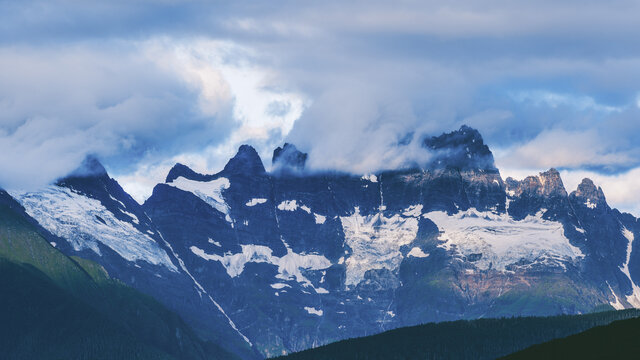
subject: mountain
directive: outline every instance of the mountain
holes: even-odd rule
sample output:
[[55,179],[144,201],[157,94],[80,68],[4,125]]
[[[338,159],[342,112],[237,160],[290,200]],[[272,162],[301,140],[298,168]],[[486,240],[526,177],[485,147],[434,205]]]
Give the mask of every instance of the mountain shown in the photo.
[[212,296],[205,291],[184,266],[141,207],[111,178],[95,158],[89,157],[78,169],[49,187],[36,192],[10,192],[25,208],[24,218],[38,228],[41,235],[53,246],[64,254],[91,260],[101,265],[114,278],[156,299],[168,308],[179,313],[203,339],[220,344],[241,357],[257,357]]
[[[534,317],[464,320],[451,322],[433,323],[391,330],[380,334],[360,338],[344,340],[317,348],[288,355],[280,358],[290,360],[321,360],[382,359],[386,360],[399,359],[467,359],[471,360],[494,359],[526,348],[532,345],[578,333],[594,327],[610,324],[606,328],[614,326],[620,322],[639,323],[640,310],[633,310],[601,312],[585,315],[566,315],[547,317]],[[539,356],[519,357],[519,353],[505,358],[551,359],[584,358],[576,354],[588,354],[573,347],[565,352],[548,351],[535,353]],[[613,353],[610,345],[606,345],[604,341],[596,341],[605,351],[594,352],[602,355]],[[547,345],[534,346],[530,349],[543,347]],[[556,340],[551,343],[565,342],[563,340]],[[529,353],[526,349],[522,354]],[[608,358],[606,355],[598,358]]]
[[546,359],[563,359],[572,358],[589,360],[590,359],[612,359],[635,358],[640,350],[637,339],[637,335],[640,330],[640,318],[634,318],[625,320],[619,320],[607,325],[602,325],[568,337],[554,340],[545,343],[532,346],[526,349],[504,357],[505,360]]
[[241,357],[276,356],[340,340],[423,323],[492,317],[586,313],[604,305],[619,309],[640,306],[640,264],[634,241],[640,229],[637,218],[610,208],[601,189],[586,178],[575,191],[568,193],[555,169],[519,180],[502,179],[491,152],[478,131],[463,125],[459,130],[421,139],[428,163],[373,174],[319,173],[305,169],[308,156],[289,143],[273,152],[273,171],[267,172],[256,150],[244,144],[219,174],[200,174],[178,163],[142,206],[138,204],[104,171],[80,171],[39,192],[11,192],[42,229],[54,235],[46,238],[65,254],[86,257],[102,265],[112,276],[153,297],[181,315],[203,338],[222,344]]
[[202,341],[176,314],[169,311],[153,299],[138,292],[111,278],[100,265],[85,259],[67,257],[55,248],[42,237],[37,228],[26,220],[22,209],[5,191],[0,191],[0,290],[0,344],[3,359],[107,359],[118,358],[141,359],[229,359],[235,357],[213,343]]

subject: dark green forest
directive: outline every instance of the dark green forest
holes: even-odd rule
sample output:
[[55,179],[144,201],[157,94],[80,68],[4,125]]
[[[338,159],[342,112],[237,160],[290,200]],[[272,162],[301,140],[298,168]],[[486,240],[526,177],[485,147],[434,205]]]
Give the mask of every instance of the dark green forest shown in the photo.
[[[608,327],[626,324],[626,330],[638,337],[640,329],[640,319],[631,319],[640,316],[640,310],[598,312],[584,315],[568,315],[548,317],[528,317],[514,318],[467,320],[439,323],[434,323],[392,330],[381,334],[342,341],[278,358],[290,360],[389,359],[429,359],[494,359],[507,355],[534,345],[575,334],[597,326],[608,324],[616,320],[630,319],[612,324]],[[524,352],[522,357],[509,357],[509,359],[548,359],[555,349],[545,346],[537,353]],[[568,356],[575,353],[567,352],[561,359],[577,358]],[[635,323],[635,334],[632,329]],[[638,350],[638,344],[633,348]],[[594,343],[593,347],[599,346]]]
[[616,321],[608,325],[600,326],[590,329],[581,333],[530,347],[522,351],[504,357],[505,360],[562,359],[579,359],[583,360],[598,359],[636,359],[640,357],[640,318]]

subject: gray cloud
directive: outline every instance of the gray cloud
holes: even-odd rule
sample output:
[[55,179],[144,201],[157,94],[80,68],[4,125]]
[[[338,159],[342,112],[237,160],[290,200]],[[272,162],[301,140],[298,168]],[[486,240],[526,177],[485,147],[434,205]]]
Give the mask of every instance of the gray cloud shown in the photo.
[[[219,167],[239,142],[256,143],[262,155],[268,155],[271,147],[287,139],[310,153],[309,166],[319,169],[333,168],[363,172],[420,160],[425,155],[414,145],[398,149],[394,144],[408,132],[438,134],[466,123],[479,129],[508,171],[562,167],[569,171],[590,171],[607,176],[637,169],[640,147],[632,136],[638,131],[638,98],[640,78],[640,45],[630,34],[640,32],[637,16],[640,6],[636,1],[482,1],[384,1],[264,2],[154,1],[96,1],[88,3],[62,0],[54,1],[0,2],[0,143],[1,150],[20,149],[20,161],[5,158],[0,184],[20,183],[36,175],[29,167],[43,158],[51,168],[42,179],[58,176],[89,149],[106,157],[108,167],[124,177],[183,155],[204,166]],[[223,54],[225,64],[245,69],[247,62],[265,76],[248,98],[229,90],[228,98],[218,93],[217,111],[207,112],[203,104],[208,85],[181,68],[195,63],[157,61],[143,44],[166,42],[194,46],[212,39],[225,41],[248,50],[242,54],[232,51]],[[306,108],[300,119],[257,121],[263,108],[265,117],[284,118],[302,107],[291,98],[304,98]],[[206,60],[210,50],[206,46],[188,56]],[[267,93],[284,95],[261,102]],[[218,69],[205,61],[200,71],[208,66],[214,74]],[[256,111],[245,110],[254,102],[259,104]],[[239,102],[243,104],[244,114],[234,110]]]
[[[5,154],[0,159],[0,185],[7,187],[31,187],[45,184],[73,170],[87,154],[94,153],[109,160],[108,165],[115,167],[127,167],[143,156],[153,153],[159,156],[167,156],[178,150],[187,151],[207,145],[212,140],[224,138],[230,129],[224,120],[202,112],[198,106],[198,92],[174,73],[163,70],[156,64],[128,47],[109,48],[112,44],[101,46],[66,46],[62,48],[0,48],[0,132],[0,153]],[[218,114],[223,118],[228,110],[222,105]]]

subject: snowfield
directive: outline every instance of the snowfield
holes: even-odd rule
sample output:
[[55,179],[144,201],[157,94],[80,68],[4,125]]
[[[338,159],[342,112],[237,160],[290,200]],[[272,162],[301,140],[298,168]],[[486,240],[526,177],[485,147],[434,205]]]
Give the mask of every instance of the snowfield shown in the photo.
[[227,178],[221,177],[211,181],[205,182],[190,180],[183,177],[179,177],[167,184],[181,190],[193,193],[195,195],[200,198],[212,207],[225,215],[225,220],[232,224],[232,220],[229,215],[230,209],[228,205],[225,201],[222,192],[230,187],[230,182]]
[[439,239],[443,242],[440,246],[448,250],[454,251],[465,257],[474,254],[482,254],[481,258],[473,263],[478,269],[484,270],[491,269],[505,271],[507,266],[523,261],[527,263],[539,262],[550,263],[565,268],[565,262],[574,261],[584,256],[580,249],[572,245],[566,237],[561,223],[542,219],[542,210],[534,216],[530,215],[520,221],[515,221],[507,214],[497,214],[489,212],[479,212],[475,208],[452,215],[439,211],[427,213],[422,216],[433,221],[438,227],[440,231]]
[[[99,242],[108,247],[129,261],[144,261],[154,265],[164,266],[173,271],[177,271],[176,267],[170,260],[169,256],[151,237],[135,228],[131,223],[119,220],[97,200],[77,193],[67,188],[52,185],[38,192],[24,193],[14,192],[10,194],[20,202],[28,214],[38,221],[38,223],[54,235],[67,239],[72,247],[77,251],[89,249],[100,255]],[[138,218],[124,210],[120,210],[125,214],[131,217],[133,222],[139,224]]]

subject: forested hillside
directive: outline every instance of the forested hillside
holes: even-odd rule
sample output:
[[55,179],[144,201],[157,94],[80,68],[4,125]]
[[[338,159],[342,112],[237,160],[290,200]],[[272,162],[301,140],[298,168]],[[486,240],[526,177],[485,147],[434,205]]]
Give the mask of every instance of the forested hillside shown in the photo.
[[[341,341],[321,347],[289,355],[280,359],[296,360],[385,359],[494,359],[543,342],[568,336],[601,325],[608,324],[616,320],[634,318],[640,316],[640,310],[626,310],[600,312],[585,315],[488,319],[434,323],[392,330],[381,334],[360,338]],[[552,349],[546,347],[532,357],[525,353],[522,358],[545,359]],[[625,322],[639,324],[640,320],[634,319]]]

